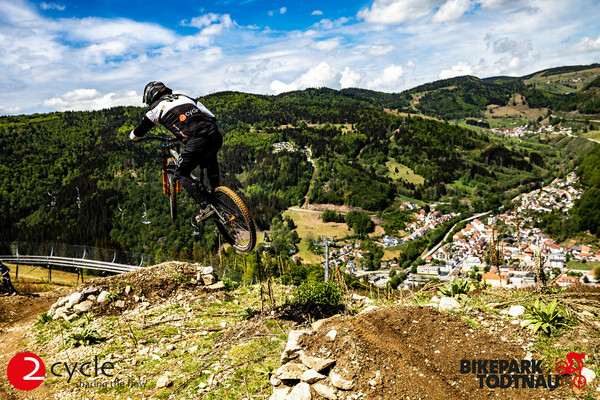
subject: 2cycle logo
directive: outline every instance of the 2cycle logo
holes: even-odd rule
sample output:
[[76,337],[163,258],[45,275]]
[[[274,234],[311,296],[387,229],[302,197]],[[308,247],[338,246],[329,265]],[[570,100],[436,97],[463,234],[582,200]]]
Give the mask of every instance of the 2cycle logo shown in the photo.
[[[19,390],[28,391],[33,390],[40,386],[46,377],[46,370],[45,365],[41,358],[34,353],[24,352],[16,355],[11,359],[7,367],[7,372],[8,378],[12,385]],[[111,377],[114,375],[110,373],[114,368],[114,364],[108,361],[100,364],[96,355],[93,362],[85,362],[81,363],[77,360],[75,363],[63,362],[56,362],[50,366],[50,371],[54,376],[61,377],[67,377],[67,383],[70,383],[72,378],[79,373],[81,375],[87,377],[95,377],[102,376]]]
[[494,389],[499,388],[503,389],[512,387],[517,389],[522,388],[539,389],[537,388],[551,389],[555,389],[559,386],[560,375],[552,374],[545,375],[541,367],[541,361],[531,360],[460,360],[460,372],[463,374],[476,374],[480,388],[487,388]]

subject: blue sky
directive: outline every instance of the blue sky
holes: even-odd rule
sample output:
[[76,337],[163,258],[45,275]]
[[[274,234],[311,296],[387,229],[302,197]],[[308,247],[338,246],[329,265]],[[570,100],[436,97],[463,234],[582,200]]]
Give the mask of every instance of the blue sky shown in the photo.
[[175,90],[196,96],[227,90],[272,94],[309,87],[358,87],[396,93],[433,80],[468,74],[483,77],[502,75],[521,76],[547,67],[600,62],[600,2],[596,0],[364,0],[328,1],[216,0],[192,2],[136,1],[50,1],[0,0],[0,115],[69,110],[89,110],[121,105],[141,105],[141,93],[147,81],[162,80]]

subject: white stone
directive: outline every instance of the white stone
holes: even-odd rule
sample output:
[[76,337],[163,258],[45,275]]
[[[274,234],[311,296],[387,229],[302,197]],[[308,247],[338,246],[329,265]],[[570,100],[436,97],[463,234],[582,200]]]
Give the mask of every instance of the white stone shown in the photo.
[[430,302],[433,303],[438,303],[440,302],[440,298],[439,298],[436,296],[435,296],[431,298]]
[[219,281],[207,287],[209,288],[209,289],[214,291],[224,289],[225,286],[223,281]]
[[348,380],[343,377],[339,374],[332,370],[329,375],[330,380],[333,386],[334,386],[339,389],[344,390],[351,390],[354,386],[354,381],[352,380]]
[[442,311],[448,311],[458,309],[462,308],[461,307],[460,303],[455,299],[450,297],[442,297],[439,304],[439,310]]
[[307,383],[312,384],[317,382],[326,378],[326,376],[321,374],[314,369],[309,369],[311,370],[306,371],[301,375],[300,380]]
[[120,308],[124,308],[125,306],[125,301],[123,300],[117,300],[115,304],[116,307]]
[[92,308],[93,304],[93,302],[89,300],[87,300],[75,305],[73,308],[74,311],[78,313],[84,313],[88,311]]
[[82,293],[85,297],[86,296],[98,293],[99,291],[99,289],[94,287],[88,287],[84,289],[83,289]]
[[56,303],[57,307],[61,307],[65,305],[69,300],[69,296],[67,296],[62,298]]
[[273,375],[270,379],[270,382],[272,386],[277,386],[281,385],[282,381],[281,380],[277,378]]
[[300,352],[300,361],[306,366],[317,371],[321,371],[330,366],[334,364],[337,361],[334,359],[327,359],[312,357],[303,352]]
[[212,285],[217,282],[217,280],[214,275],[210,274],[205,274],[207,275],[202,275],[201,279],[202,278],[204,285],[208,286]]
[[359,315],[365,314],[370,312],[375,311],[379,309],[379,307],[374,305],[370,305],[372,306],[367,307],[358,314]]
[[269,400],[285,400],[291,389],[288,387],[283,387],[281,388],[274,388],[273,393]]
[[356,301],[360,301],[365,299],[366,297],[354,293],[350,295],[350,299]]
[[275,371],[274,377],[281,380],[299,380],[304,372],[309,369],[303,364],[295,363],[289,363],[284,365]]
[[310,388],[310,385],[304,382],[301,382],[294,387],[290,393],[286,396],[285,400],[311,400],[312,396]]
[[338,399],[335,388],[325,384],[321,383],[317,383],[311,386],[315,390],[315,392],[326,399],[331,400],[336,400]]
[[96,300],[98,304],[99,303],[102,303],[106,301],[107,299],[107,297],[110,293],[107,291],[102,291],[98,296]]
[[596,375],[594,371],[586,367],[583,367],[581,371],[581,375],[583,375],[586,379],[586,384],[590,384],[596,377]]
[[509,316],[514,318],[519,317],[525,313],[525,307],[520,305],[512,305],[508,311],[508,314]]
[[133,288],[129,285],[128,284],[125,288],[125,294],[128,295],[129,295],[132,289]]
[[211,266],[202,267],[198,266],[197,269],[198,273],[201,275],[213,274],[214,272],[214,268]]
[[299,342],[303,335],[309,334],[309,330],[291,330],[288,336],[288,340],[284,351],[281,356],[281,363],[284,364],[297,356],[300,349]]
[[335,339],[337,335],[337,330],[333,329],[326,334],[326,337],[331,341],[335,341]]
[[65,307],[60,307],[56,309],[53,315],[53,319],[56,320],[60,318],[64,318],[66,315],[66,311],[67,311]]
[[156,384],[156,388],[160,388],[167,387],[171,385],[172,385],[172,381],[170,379],[167,375],[165,375],[163,376],[157,380]]
[[68,308],[72,307],[73,306],[81,301],[83,297],[83,294],[79,292],[74,292],[69,296],[68,303]]

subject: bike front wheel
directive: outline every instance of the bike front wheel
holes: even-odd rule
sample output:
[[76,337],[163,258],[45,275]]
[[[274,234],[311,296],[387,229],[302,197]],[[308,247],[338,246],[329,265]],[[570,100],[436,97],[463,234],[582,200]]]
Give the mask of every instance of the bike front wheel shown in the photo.
[[250,252],[253,248],[256,242],[256,232],[254,222],[246,206],[240,197],[230,189],[224,186],[220,186],[215,188],[213,193],[214,199],[212,203],[217,212],[216,218],[217,226],[222,235],[229,244],[235,249],[241,252]]
[[177,218],[177,193],[176,188],[177,190],[176,184],[170,184],[169,187],[169,196],[170,214],[173,221]]

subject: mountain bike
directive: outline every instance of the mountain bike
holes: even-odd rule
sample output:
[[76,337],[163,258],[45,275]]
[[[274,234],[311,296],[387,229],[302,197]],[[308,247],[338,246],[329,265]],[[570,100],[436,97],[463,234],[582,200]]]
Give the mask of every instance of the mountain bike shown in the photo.
[[[210,206],[215,212],[207,219],[213,219],[222,237],[235,249],[241,252],[251,252],[256,242],[256,232],[254,222],[243,200],[232,190],[225,186],[220,186],[205,192]],[[174,173],[180,157],[181,142],[176,138],[147,137],[138,141],[156,141],[161,142],[163,195],[169,196],[170,214],[172,219],[177,219],[177,195],[181,193],[181,185],[175,178]],[[204,191],[206,187],[204,183],[204,172],[202,168],[198,177],[191,175],[196,184]],[[196,228],[194,215],[191,219],[192,226]]]

